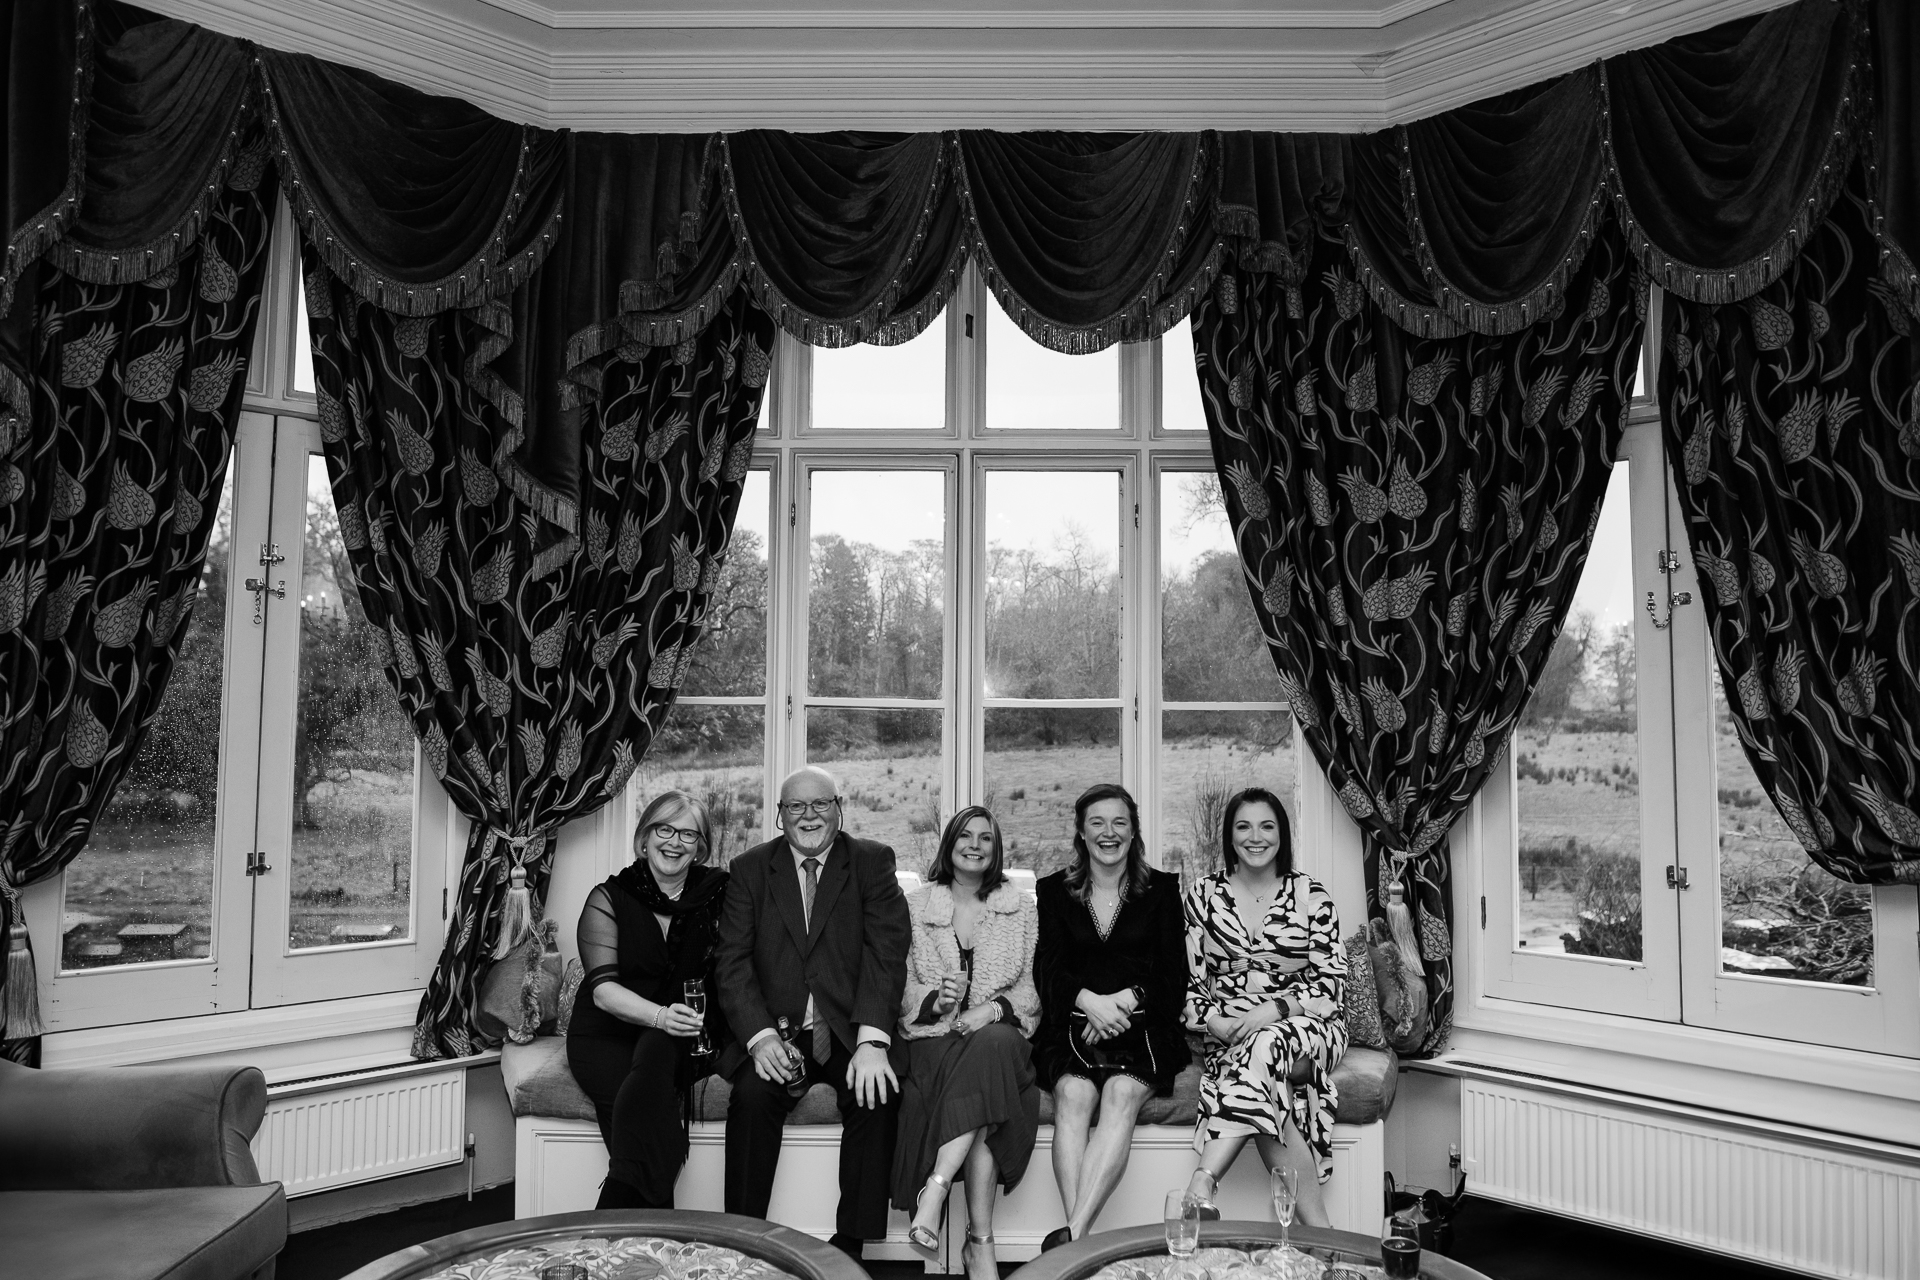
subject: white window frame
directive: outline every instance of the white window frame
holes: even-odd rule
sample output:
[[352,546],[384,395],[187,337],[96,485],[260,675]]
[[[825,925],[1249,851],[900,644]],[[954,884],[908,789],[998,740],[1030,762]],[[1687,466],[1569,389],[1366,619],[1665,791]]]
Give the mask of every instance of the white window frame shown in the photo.
[[[984,781],[984,713],[989,706],[1092,705],[1115,708],[1120,720],[1121,781],[1139,798],[1145,831],[1157,834],[1164,802],[1159,784],[1159,677],[1158,475],[1162,469],[1210,471],[1211,447],[1205,432],[1161,432],[1160,341],[1120,347],[1120,425],[1115,431],[991,429],[985,424],[986,308],[998,308],[976,270],[968,270],[942,318],[947,347],[944,427],[938,430],[893,431],[815,426],[811,402],[813,350],[782,332],[777,338],[768,410],[756,435],[755,465],[771,468],[766,792],[771,799],[782,777],[806,762],[806,710],[809,706],[882,707],[930,706],[918,700],[813,696],[806,688],[810,475],[818,470],[944,470],[949,474],[947,610],[942,713],[944,812],[976,797]],[[979,519],[983,477],[988,470],[1115,470],[1120,476],[1121,653],[1117,697],[1089,700],[986,699],[982,682],[984,555]],[[1218,709],[1284,712],[1285,702],[1218,703]],[[679,699],[688,706],[758,701],[700,696]],[[774,836],[773,805],[763,806],[763,836]],[[635,791],[629,809],[635,814],[646,799]],[[1148,848],[1158,861],[1157,836],[1150,835]],[[1170,709],[1217,709],[1211,703]],[[966,334],[968,316],[974,317],[974,338]]]
[[[1457,873],[1466,852],[1472,875],[1456,875],[1457,919],[1480,924],[1461,928],[1461,1027],[1563,1037],[1570,1025],[1637,1027],[1670,1022],[1678,1034],[1658,1038],[1671,1046],[1706,1047],[1711,1058],[1723,1032],[1736,1044],[1795,1042],[1813,1053],[1920,1058],[1920,890],[1907,885],[1874,888],[1874,972],[1872,985],[1856,987],[1725,973],[1720,967],[1719,819],[1710,677],[1711,653],[1699,582],[1664,450],[1655,386],[1660,339],[1661,297],[1656,289],[1648,313],[1645,397],[1633,404],[1621,453],[1633,459],[1634,600],[1690,592],[1692,603],[1671,609],[1672,627],[1657,631],[1636,611],[1641,736],[1643,964],[1523,953],[1512,947],[1518,840],[1512,750],[1496,769],[1454,837]],[[1681,566],[1668,579],[1651,558],[1657,547],[1676,551]],[[1555,1005],[1582,1021],[1571,1025],[1545,1011]],[[1667,866],[1686,887],[1668,887]]]
[[[288,827],[291,783],[292,691],[297,685],[299,593],[265,601],[265,622],[255,643],[254,596],[237,584],[260,571],[258,548],[274,542],[286,556],[269,580],[298,583],[306,507],[307,453],[319,451],[316,395],[295,389],[301,260],[292,215],[281,201],[230,469],[234,495],[222,718],[222,771],[218,798],[210,955],[205,958],[61,971],[66,876],[54,876],[22,895],[41,982],[43,1023],[52,1034],[215,1015],[247,1021],[276,1006],[404,994],[423,990],[444,940],[449,884],[456,881],[466,828],[436,779],[416,761],[409,937],[392,941],[294,951],[286,947]],[[249,878],[246,855],[265,851],[269,871]],[[293,454],[276,466],[276,450]]]

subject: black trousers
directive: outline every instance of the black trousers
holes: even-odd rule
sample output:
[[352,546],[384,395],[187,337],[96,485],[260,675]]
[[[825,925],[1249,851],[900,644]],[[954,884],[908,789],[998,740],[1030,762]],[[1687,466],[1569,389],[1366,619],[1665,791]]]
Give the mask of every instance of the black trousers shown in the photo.
[[[836,1039],[826,1065],[807,1060],[809,1084],[826,1083],[833,1086],[843,1126],[839,1170],[840,1199],[836,1219],[836,1233],[860,1239],[877,1239],[886,1235],[889,1190],[899,1099],[895,1090],[880,1108],[861,1108],[846,1081],[852,1054]],[[726,1129],[725,1211],[765,1219],[780,1155],[784,1123],[799,1101],[782,1085],[761,1080],[749,1054],[734,1073]]]
[[609,1149],[609,1181],[625,1185],[606,1189],[600,1207],[674,1208],[674,1187],[688,1152],[688,1138],[674,1078],[681,1057],[692,1041],[645,1027],[631,1043],[622,1038],[580,1035],[567,1038],[568,1061],[574,1077],[594,1105],[597,1122]]

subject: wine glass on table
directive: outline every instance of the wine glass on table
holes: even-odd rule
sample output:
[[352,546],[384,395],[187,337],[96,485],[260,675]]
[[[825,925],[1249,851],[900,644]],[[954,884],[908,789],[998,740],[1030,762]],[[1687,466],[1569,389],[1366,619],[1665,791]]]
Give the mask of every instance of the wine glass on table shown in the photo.
[[1280,1247],[1283,1258],[1290,1245],[1290,1227],[1294,1217],[1297,1203],[1297,1171],[1291,1168],[1282,1168],[1269,1171],[1270,1196],[1276,1219],[1280,1227]]
[[1164,1222],[1165,1237],[1169,1254],[1174,1257],[1183,1259],[1192,1255],[1197,1247],[1199,1231],[1199,1202],[1184,1189],[1168,1192],[1165,1199]]
[[705,1026],[705,1021],[707,1006],[707,996],[703,981],[699,979],[687,979],[683,985],[683,1003],[703,1020],[692,1051],[695,1055],[705,1056],[712,1052],[711,1042]]
[[1382,1260],[1384,1273],[1391,1280],[1418,1280],[1421,1254],[1418,1224],[1397,1214],[1387,1216],[1382,1237]]

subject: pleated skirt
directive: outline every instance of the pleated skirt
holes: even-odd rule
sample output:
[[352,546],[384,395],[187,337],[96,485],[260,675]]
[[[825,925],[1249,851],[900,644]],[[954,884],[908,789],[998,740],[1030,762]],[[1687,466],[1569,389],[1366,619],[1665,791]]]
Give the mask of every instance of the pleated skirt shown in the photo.
[[1039,1120],[1040,1098],[1028,1042],[1013,1026],[1001,1022],[970,1035],[908,1040],[896,1050],[895,1069],[901,1080],[901,1104],[892,1180],[893,1205],[909,1213],[934,1166],[939,1148],[958,1136],[985,1127],[987,1147],[995,1158],[1001,1187],[1010,1192],[1022,1179],[1035,1144]]

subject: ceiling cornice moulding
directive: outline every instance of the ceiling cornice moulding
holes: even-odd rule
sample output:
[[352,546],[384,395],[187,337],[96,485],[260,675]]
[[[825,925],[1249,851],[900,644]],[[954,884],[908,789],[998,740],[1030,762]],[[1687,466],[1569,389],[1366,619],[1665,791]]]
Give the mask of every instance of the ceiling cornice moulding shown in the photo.
[[[1373,5],[1311,0],[1312,9],[1267,4],[1267,13],[1405,14],[1387,25],[1206,27],[1147,29],[1127,22],[1165,7],[1102,10],[1125,17],[1095,27],[1007,29],[970,25],[876,27],[783,26],[686,28],[557,26],[568,15],[589,15],[596,0],[572,0],[564,11],[527,0],[147,0],[152,9],[264,44],[357,66],[426,91],[462,97],[505,118],[553,127],[635,132],[782,129],[1253,129],[1354,132],[1405,122],[1554,76],[1606,56],[1779,6],[1783,0],[1399,0]],[[788,18],[865,12],[843,4],[835,9],[787,10]],[[894,7],[876,13],[940,16],[937,10]],[[1058,7],[1040,12],[1086,17],[1095,11]],[[720,7],[723,17],[755,12],[735,4]],[[1233,11],[1218,0],[1202,16]]]
[[704,6],[638,6],[618,0],[561,7],[536,0],[478,0],[484,4],[553,30],[925,29],[1106,30],[1123,29],[1209,29],[1232,30],[1381,29],[1451,2],[1447,0],[1318,0],[1303,4],[1253,4],[1176,7],[1162,3],[1150,5],[922,5],[823,6],[720,3]]

